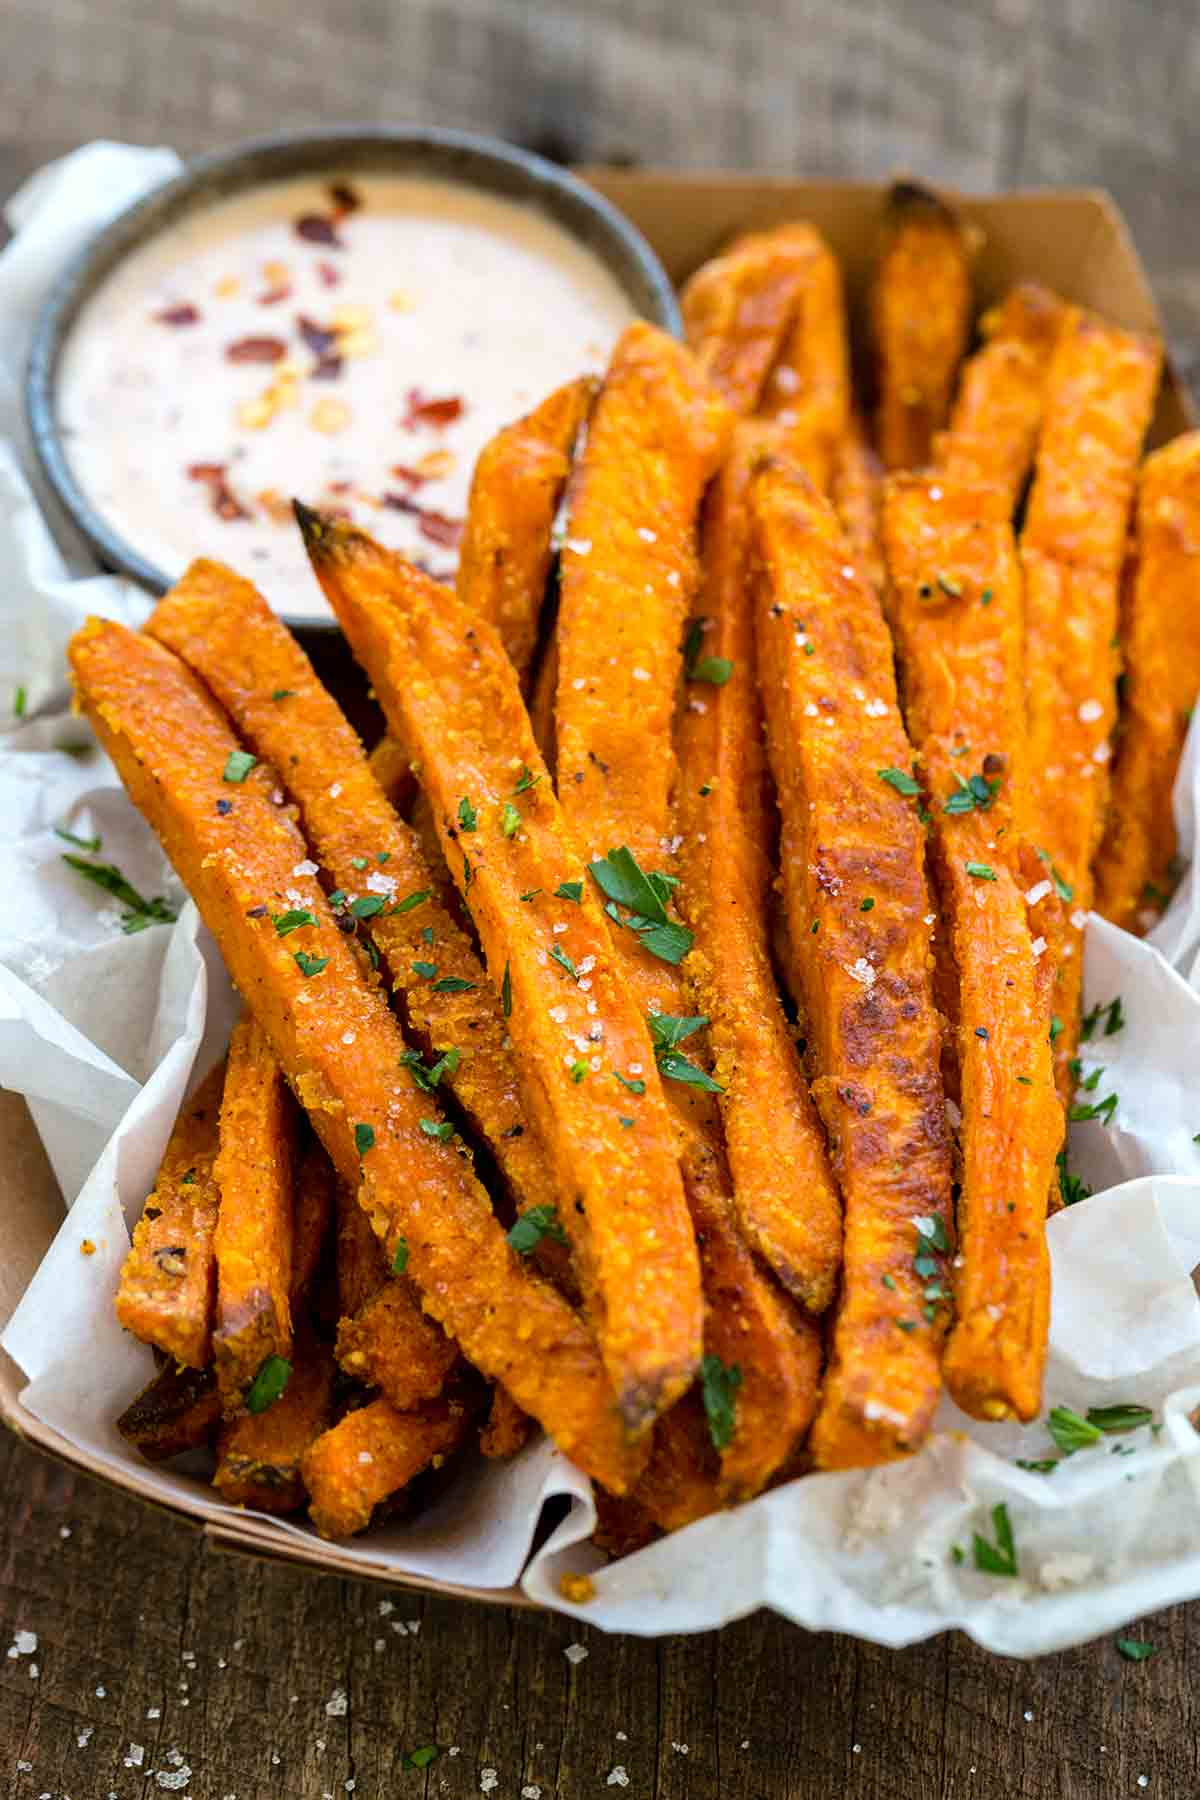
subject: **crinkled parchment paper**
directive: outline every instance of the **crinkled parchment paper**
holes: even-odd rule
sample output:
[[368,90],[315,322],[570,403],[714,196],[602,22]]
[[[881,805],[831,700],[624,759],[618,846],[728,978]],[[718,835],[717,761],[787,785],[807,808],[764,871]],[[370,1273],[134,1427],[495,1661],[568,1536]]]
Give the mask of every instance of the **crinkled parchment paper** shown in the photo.
[[[605,1568],[587,1542],[594,1518],[587,1481],[544,1442],[505,1467],[471,1463],[420,1521],[375,1532],[348,1549],[361,1565],[491,1588],[522,1580],[530,1596],[610,1629],[646,1634],[708,1629],[765,1604],[803,1624],[899,1645],[955,1625],[996,1651],[1026,1655],[1079,1642],[1153,1608],[1200,1594],[1200,1440],[1187,1418],[1200,1399],[1200,1306],[1190,1273],[1200,1260],[1200,996],[1200,896],[1193,872],[1148,944],[1091,920],[1085,961],[1088,1006],[1121,997],[1126,1024],[1108,1036],[1102,1020],[1083,1051],[1088,1068],[1103,1068],[1092,1096],[1119,1095],[1112,1121],[1072,1127],[1072,1167],[1097,1193],[1050,1223],[1055,1295],[1045,1402],[1077,1408],[1128,1401],[1154,1408],[1155,1424],[1078,1453],[1045,1477],[1015,1465],[1055,1453],[1044,1426],[981,1428],[945,1401],[934,1440],[920,1456],[881,1471],[808,1477]],[[111,1421],[153,1371],[151,1353],[117,1329],[111,1299],[128,1239],[189,1080],[206,1068],[228,1031],[235,1001],[219,958],[189,902],[176,923],[122,936],[118,908],[64,865],[56,825],[102,844],[142,893],[183,896],[104,760],[64,709],[63,648],[71,629],[92,610],[137,622],[146,603],[127,583],[97,573],[49,517],[30,482],[18,418],[24,338],[45,285],[94,224],[177,165],[172,153],[96,145],[39,174],[11,206],[17,234],[0,267],[0,696],[24,686],[30,718],[14,723],[6,697],[0,751],[0,1084],[26,1095],[71,1209],[2,1340],[27,1377],[24,1406],[110,1469],[131,1461]],[[974,1568],[973,1533],[993,1537],[991,1509],[1003,1500],[1012,1522],[1020,1574],[1005,1580]],[[192,1477],[137,1465],[144,1491],[220,1514],[227,1509]],[[1184,849],[1191,854],[1200,799],[1200,756],[1193,730],[1176,796]],[[582,1610],[564,1607],[558,1577],[593,1568],[597,1596]],[[564,1519],[529,1562],[540,1509],[554,1495],[570,1502]],[[270,1520],[266,1528],[284,1543],[305,1527]]]

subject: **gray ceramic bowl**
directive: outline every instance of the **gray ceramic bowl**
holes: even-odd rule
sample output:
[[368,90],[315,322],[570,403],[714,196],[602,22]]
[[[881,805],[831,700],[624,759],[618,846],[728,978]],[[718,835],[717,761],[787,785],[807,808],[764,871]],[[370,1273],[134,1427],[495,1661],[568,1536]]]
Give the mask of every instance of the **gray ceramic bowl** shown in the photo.
[[[408,174],[449,180],[536,206],[591,249],[621,284],[638,313],[678,336],[682,328],[673,286],[645,238],[617,209],[579,179],[542,158],[496,139],[437,128],[362,128],[349,125],[258,140],[192,161],[180,174],[125,210],[92,238],[57,281],[35,327],[26,381],[26,409],[33,447],[48,482],[103,564],[160,593],[170,584],[167,576],[120,536],[80,489],[68,462],[57,417],[56,382],[61,353],[82,306],[111,270],[130,252],[188,214],[248,188],[294,176],[358,173]],[[308,619],[296,623],[321,630],[321,622]]]

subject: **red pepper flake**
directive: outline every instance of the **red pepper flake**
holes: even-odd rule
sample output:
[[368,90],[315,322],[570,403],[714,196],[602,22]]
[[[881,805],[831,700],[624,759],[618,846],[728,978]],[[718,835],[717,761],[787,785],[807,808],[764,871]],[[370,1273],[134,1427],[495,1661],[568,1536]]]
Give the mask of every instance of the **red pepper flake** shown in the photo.
[[322,261],[317,264],[317,273],[323,285],[327,288],[332,288],[338,286],[341,280],[341,274],[334,265],[326,261]]
[[402,422],[402,429],[413,431],[424,425],[437,430],[444,429],[458,420],[464,411],[464,400],[458,396],[449,396],[441,398],[429,398],[416,388],[408,390],[407,401],[408,412]]
[[344,216],[361,208],[362,200],[356,191],[344,180],[329,185],[329,192],[338,216]]
[[188,478],[205,483],[208,487],[211,505],[217,516],[229,522],[252,518],[252,513],[244,507],[234,494],[226,479],[227,465],[218,463],[195,463],[187,467]]
[[270,288],[258,297],[257,304],[267,306],[278,304],[290,298],[293,290],[289,284],[282,284]]
[[383,505],[414,517],[420,533],[430,541],[443,547],[456,548],[460,542],[465,522],[434,510],[422,507],[406,495],[388,492],[383,495]]
[[307,214],[299,217],[295,222],[294,228],[298,236],[307,241],[341,249],[345,246],[336,231],[337,220],[320,214]]
[[272,364],[283,360],[287,353],[287,345],[283,339],[267,336],[250,336],[230,344],[225,351],[226,359],[234,363],[263,364]]
[[191,303],[180,303],[167,308],[153,316],[157,322],[174,327],[182,327],[197,323],[201,317],[199,309]]

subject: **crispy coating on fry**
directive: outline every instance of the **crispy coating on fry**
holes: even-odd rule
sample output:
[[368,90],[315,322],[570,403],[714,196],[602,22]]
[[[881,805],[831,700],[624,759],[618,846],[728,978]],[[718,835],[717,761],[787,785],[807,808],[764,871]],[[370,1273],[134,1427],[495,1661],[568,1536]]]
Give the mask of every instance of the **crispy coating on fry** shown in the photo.
[[836,452],[831,488],[831,496],[841,524],[845,546],[851,559],[876,593],[887,599],[881,544],[882,466],[869,442],[863,421],[857,413],[852,413]]
[[926,1280],[913,1267],[920,1242],[915,1219],[950,1220],[951,1174],[939,1064],[941,1031],[931,992],[929,904],[916,802],[879,776],[887,768],[908,776],[912,755],[897,708],[890,640],[870,586],[845,561],[837,519],[800,472],[776,461],[757,475],[751,492],[761,564],[756,582],[759,671],[768,725],[768,746],[782,813],[782,875],[791,935],[801,967],[810,1051],[817,1073],[813,1092],[827,1130],[845,1207],[844,1273],[829,1371],[810,1445],[819,1468],[873,1464],[919,1446],[938,1400],[943,1308],[924,1316]]
[[223,1062],[213,1069],[183,1108],[174,1126],[155,1182],[133,1234],[132,1245],[123,1265],[115,1304],[119,1324],[147,1343],[152,1343],[179,1363],[202,1369],[210,1359],[216,1266],[213,1242],[220,1196],[212,1171],[218,1148],[218,1117],[226,1070]]
[[336,1178],[327,1155],[318,1142],[313,1141],[306,1148],[300,1162],[295,1185],[291,1276],[291,1297],[293,1305],[307,1296],[316,1276],[328,1238],[335,1209]]
[[496,1387],[492,1389],[490,1409],[479,1439],[480,1452],[490,1460],[507,1460],[516,1455],[527,1443],[534,1428],[532,1419],[513,1401],[504,1388]]
[[[396,731],[412,745],[451,865],[478,926],[492,980],[505,993],[530,1105],[552,1159],[560,1194],[559,1219],[573,1247],[576,1270],[623,1416],[631,1433],[640,1433],[689,1383],[699,1358],[700,1306],[698,1264],[648,1033],[617,974],[605,921],[538,755],[512,667],[491,627],[472,618],[421,572],[356,531],[304,514],[313,566]],[[632,1066],[644,1070],[645,1092],[634,1096],[619,1080]],[[585,882],[578,902],[555,891],[571,882]],[[619,1122],[635,1115],[635,1131]]]
[[934,441],[934,466],[946,476],[965,485],[998,488],[1006,498],[1010,512],[1015,506],[1030,468],[1045,409],[1050,362],[1061,331],[1072,319],[1075,311],[1048,290],[1031,282],[1015,285],[998,305],[984,314],[979,328],[984,343],[965,364],[948,426]]
[[216,1320],[212,1346],[225,1412],[235,1412],[261,1364],[272,1355],[289,1358],[292,1344],[291,1308],[294,1156],[297,1115],[266,1035],[252,1014],[245,1014],[233,1030],[220,1115],[220,1146],[213,1173],[221,1198],[214,1242],[217,1264]]
[[750,531],[748,492],[755,466],[775,433],[742,424],[730,456],[709,494],[704,521],[704,583],[695,617],[704,625],[698,655],[727,661],[733,671],[723,684],[688,683],[687,693],[700,704],[683,704],[676,739],[679,758],[680,906],[696,940],[687,969],[710,1025],[715,1077],[724,1090],[719,1101],[739,1223],[746,1238],[792,1295],[816,1313],[831,1302],[841,1259],[840,1204],[821,1129],[774,981],[767,932],[770,825],[748,562]]
[[375,746],[369,756],[370,769],[376,781],[397,812],[406,814],[413,797],[414,781],[406,749],[403,744],[386,734]]
[[703,370],[723,398],[737,413],[748,414],[756,408],[770,372],[783,350],[806,280],[822,246],[819,236],[808,224],[801,223],[739,237],[721,254],[705,263],[688,281],[680,295],[686,336]]
[[758,416],[777,425],[785,440],[786,453],[799,462],[822,492],[829,493],[840,445],[846,433],[851,412],[851,383],[845,310],[840,266],[826,242],[813,230],[814,251],[807,266],[787,339],[767,380],[757,408]]
[[336,1358],[343,1371],[368,1385],[376,1387],[401,1411],[437,1396],[459,1356],[454,1343],[413,1310],[408,1284],[389,1277],[352,1317],[342,1318],[337,1330]]
[[713,1444],[699,1392],[692,1390],[656,1427],[650,1461],[630,1500],[660,1531],[674,1531],[718,1510],[728,1502],[722,1487],[720,1462]]
[[[696,525],[701,497],[728,444],[732,420],[685,349],[652,327],[636,323],[625,331],[613,354],[570,494],[570,531],[562,552],[556,717],[558,790],[568,798],[572,833],[585,856],[602,855],[619,840],[608,835],[615,816],[637,827],[625,840],[643,865],[660,862],[661,822],[669,816],[674,764],[670,743],[683,626],[699,582]],[[667,756],[639,756],[641,740],[667,745]],[[606,646],[602,672],[596,646]]]
[[929,464],[935,434],[947,420],[956,375],[967,345],[971,319],[971,291],[968,238],[955,214],[935,194],[909,183],[900,183],[890,194],[882,251],[871,297],[871,322],[877,362],[878,405],[875,440],[886,470],[913,469]]
[[1049,368],[1045,414],[1037,449],[1035,471],[1021,543],[1023,548],[1073,564],[1084,564],[1116,575],[1121,567],[1141,445],[1151,417],[1161,369],[1162,351],[1158,341],[1121,330],[1087,312],[1073,312],[1061,329]]
[[[1034,1417],[1039,1407],[1051,1291],[1043,1223],[1063,1128],[1020,868],[1016,825],[1025,815],[1022,581],[1009,519],[1010,489],[973,487],[941,474],[892,477],[884,501],[884,541],[906,719],[930,802],[935,874],[957,975],[956,1027],[962,1115],[962,1173],[955,1289],[958,1316],[942,1364],[947,1387],[964,1410],[979,1418]],[[993,790],[983,806],[949,812],[973,775]]]
[[343,1316],[352,1317],[360,1311],[389,1277],[384,1250],[356,1196],[356,1189],[340,1181],[337,1185],[337,1235],[336,1250],[338,1303]]
[[603,1488],[595,1487],[593,1495],[598,1520],[591,1541],[613,1559],[631,1555],[654,1541],[662,1534],[646,1511],[632,1495],[618,1498],[609,1494]]
[[438,1401],[411,1413],[400,1413],[382,1398],[348,1414],[307,1448],[301,1464],[302,1481],[310,1496],[310,1517],[321,1537],[346,1538],[366,1529],[377,1506],[401,1490],[426,1468],[437,1467],[460,1445],[470,1425],[471,1411],[459,1401]]
[[354,731],[318,679],[301,647],[254,587],[218,564],[198,561],[158,606],[146,628],[187,662],[211,690],[255,753],[274,765],[282,783],[300,808],[305,833],[334,885],[346,895],[351,910],[364,909],[362,928],[369,934],[402,1005],[404,1025],[430,1064],[450,1049],[459,1059],[439,1077],[487,1142],[520,1208],[554,1202],[555,1193],[536,1132],[524,1115],[516,1065],[500,1009],[469,938],[438,900],[437,882],[411,828],[398,818],[378,787]]
[[475,467],[457,573],[457,595],[464,608],[494,625],[523,683],[529,674],[538,638],[539,621],[552,563],[552,526],[570,471],[573,452],[594,398],[596,382],[583,377],[554,391],[535,411],[497,433],[481,451]]
[[1143,931],[1157,919],[1171,891],[1177,843],[1171,793],[1190,714],[1200,688],[1200,433],[1190,433],[1148,457],[1142,467],[1137,497],[1135,550],[1121,603],[1121,645],[1125,671],[1105,834],[1095,862],[1096,910],[1125,929]]
[[[215,802],[230,796],[222,774],[238,740],[194,678],[162,645],[111,623],[92,619],[72,639],[70,655],[77,696],[136,804],[153,826],[221,949],[231,975],[252,1006],[344,1183],[361,1182],[360,1198],[392,1259],[403,1236],[425,1306],[487,1377],[501,1380],[576,1461],[618,1492],[627,1487],[637,1462],[626,1447],[603,1368],[590,1337],[565,1302],[518,1264],[466,1159],[455,1146],[421,1130],[421,1117],[437,1120],[436,1105],[399,1076],[404,1040],[385,1003],[336,925],[314,877],[294,873],[307,849],[291,818],[271,801],[274,773],[257,767],[239,784],[232,812],[220,815]],[[305,979],[291,953],[296,943],[329,961],[320,975]],[[311,913],[314,923],[294,923],[295,913]]]
[[148,1461],[159,1462],[206,1445],[220,1422],[221,1404],[213,1370],[187,1367],[169,1361],[124,1410],[116,1421],[118,1433]]
[[328,1349],[304,1326],[297,1333],[290,1376],[282,1395],[261,1413],[246,1412],[224,1424],[218,1440],[218,1459],[212,1482],[226,1501],[273,1514],[297,1511],[304,1504],[305,1492],[300,1463],[309,1446],[328,1428],[332,1417],[333,1360]]

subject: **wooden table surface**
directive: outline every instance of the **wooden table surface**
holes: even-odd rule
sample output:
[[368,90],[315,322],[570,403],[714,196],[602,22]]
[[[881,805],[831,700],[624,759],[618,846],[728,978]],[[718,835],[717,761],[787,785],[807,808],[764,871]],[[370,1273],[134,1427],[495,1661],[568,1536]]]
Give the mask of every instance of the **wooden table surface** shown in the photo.
[[[215,1553],[195,1531],[7,1441],[0,1442],[0,1642],[14,1646],[0,1663],[0,1796],[23,1800],[130,1800],[178,1791],[198,1800],[371,1800],[395,1794],[570,1800],[611,1792],[664,1800],[843,1795],[879,1800],[1082,1800],[1100,1795],[1192,1800],[1200,1791],[1200,1709],[1190,1677],[1200,1665],[1200,1607],[1179,1607],[1136,1626],[1158,1654],[1135,1666],[1106,1642],[1030,1665],[997,1661],[956,1636],[893,1654],[760,1617],[694,1640],[613,1640],[554,1617],[407,1596]],[[423,120],[490,130],[577,161],[624,157],[665,164],[754,167],[821,176],[879,176],[899,167],[969,188],[1054,183],[1106,185],[1118,196],[1155,281],[1180,363],[1200,374],[1200,43],[1193,0],[975,0],[736,0],[404,0],[252,0],[5,0],[0,78],[0,195],[45,159],[100,134],[192,150],[315,119]],[[424,1774],[401,1769],[404,1751],[434,1742],[444,1753]]]

